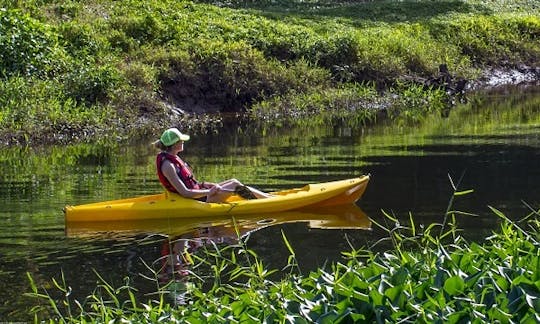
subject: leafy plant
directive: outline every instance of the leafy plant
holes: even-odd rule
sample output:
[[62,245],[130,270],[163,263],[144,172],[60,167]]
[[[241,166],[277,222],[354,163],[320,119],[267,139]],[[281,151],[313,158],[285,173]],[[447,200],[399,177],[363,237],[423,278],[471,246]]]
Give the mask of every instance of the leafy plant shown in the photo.
[[114,66],[108,65],[96,66],[92,64],[83,64],[76,70],[74,70],[67,74],[65,80],[66,94],[77,102],[90,106],[109,101],[121,78],[120,74]]
[[[268,269],[260,257],[242,240],[237,244],[221,248],[212,243],[196,253],[188,253],[186,257],[192,265],[188,284],[176,281],[159,287],[155,297],[147,302],[138,301],[128,281],[120,288],[114,288],[100,276],[97,288],[83,303],[70,298],[71,291],[66,282],[53,280],[55,285],[64,295],[64,301],[56,303],[49,293],[37,287],[30,278],[33,291],[27,295],[45,301],[44,305],[35,309],[36,315],[45,309],[52,311],[52,316],[67,322],[150,321],[171,321],[240,322],[244,321],[269,322],[377,322],[535,322],[539,320],[540,303],[538,237],[539,229],[538,212],[533,210],[523,223],[514,222],[496,209],[491,210],[502,220],[500,231],[489,237],[485,243],[470,243],[460,235],[455,216],[469,214],[453,209],[453,199],[473,192],[469,190],[460,191],[451,178],[453,194],[441,223],[426,226],[416,223],[411,215],[408,224],[402,224],[394,217],[385,212],[385,219],[374,223],[386,232],[386,236],[369,248],[353,248],[343,252],[345,260],[303,275],[299,269],[294,250],[283,232],[283,241],[289,252],[286,268],[290,272],[273,279],[276,270]],[[185,303],[175,304],[167,301],[165,296],[179,293],[186,297]],[[152,274],[146,277],[156,281],[157,272],[148,267]],[[382,246],[385,241],[391,242],[391,246]]]
[[395,88],[391,89],[391,93],[394,94],[393,104],[389,106],[388,113],[391,118],[400,122],[407,123],[417,123],[423,120],[430,115],[434,113],[442,114],[444,110],[448,105],[448,97],[444,90],[432,87],[427,90],[421,85],[398,82]]
[[62,63],[60,59],[62,55],[62,50],[59,46],[56,34],[47,25],[43,24],[24,13],[18,10],[0,8],[0,77],[4,78],[16,75],[28,76],[33,75],[45,76],[49,73],[56,71],[61,67]]

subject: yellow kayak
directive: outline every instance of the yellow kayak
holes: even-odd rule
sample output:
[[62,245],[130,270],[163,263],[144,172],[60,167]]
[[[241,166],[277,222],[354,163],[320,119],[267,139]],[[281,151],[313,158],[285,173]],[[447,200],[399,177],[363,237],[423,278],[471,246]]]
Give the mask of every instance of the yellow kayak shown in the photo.
[[183,197],[177,194],[166,192],[159,194],[74,206],[66,206],[64,210],[66,223],[73,222],[80,222],[153,219],[172,218],[207,217],[226,216],[261,213],[268,213],[350,204],[358,200],[364,192],[369,181],[368,175],[362,177],[323,183],[309,184],[304,187],[271,192],[273,196],[269,198],[246,200],[235,195],[230,197],[225,203],[207,203]]

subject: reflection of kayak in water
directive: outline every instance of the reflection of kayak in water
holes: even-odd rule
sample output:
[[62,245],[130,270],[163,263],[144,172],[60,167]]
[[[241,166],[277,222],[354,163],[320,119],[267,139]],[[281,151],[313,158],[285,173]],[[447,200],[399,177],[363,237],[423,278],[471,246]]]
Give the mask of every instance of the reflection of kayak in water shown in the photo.
[[231,196],[225,203],[207,203],[183,197],[179,195],[167,192],[160,194],[75,206],[68,206],[64,208],[66,223],[120,220],[135,220],[165,218],[171,219],[178,218],[227,216],[260,213],[271,213],[310,208],[351,204],[357,201],[364,192],[369,180],[369,175],[358,178],[315,184],[310,184],[300,188],[289,189],[270,193],[274,196],[268,198],[247,200],[235,195]]
[[365,213],[355,205],[351,204],[329,207],[320,207],[315,210],[290,211],[275,213],[267,213],[249,214],[234,216],[223,216],[207,218],[184,218],[126,221],[90,222],[78,222],[66,223],[66,235],[73,237],[95,237],[100,235],[109,236],[116,234],[141,233],[154,233],[167,235],[172,237],[181,235],[199,237],[204,237],[220,239],[236,239],[249,233],[266,227],[286,223],[308,223],[310,228],[331,229],[367,229],[371,227],[371,222]]

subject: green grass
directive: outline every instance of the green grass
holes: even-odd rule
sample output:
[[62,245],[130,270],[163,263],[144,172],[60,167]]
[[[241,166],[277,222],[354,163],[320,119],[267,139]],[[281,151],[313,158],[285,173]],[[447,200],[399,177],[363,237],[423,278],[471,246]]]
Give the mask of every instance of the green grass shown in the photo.
[[[509,2],[505,1],[381,1],[354,3],[335,1],[307,1],[250,2],[208,3],[184,1],[110,1],[38,0],[32,1],[0,1],[0,77],[7,88],[0,99],[0,137],[6,142],[39,142],[53,132],[79,140],[93,139],[100,129],[108,129],[113,137],[123,136],[138,129],[151,129],[154,124],[179,122],[170,119],[172,106],[184,110],[220,112],[248,111],[257,106],[259,116],[264,107],[277,106],[294,107],[290,103],[319,93],[328,97],[329,106],[342,107],[343,89],[352,89],[366,83],[375,84],[383,98],[390,90],[403,89],[404,80],[413,88],[438,77],[439,65],[445,64],[454,78],[475,79],[487,67],[513,67],[523,65],[536,65],[540,50],[537,39],[540,32],[539,7],[534,1]],[[74,130],[45,127],[36,121],[43,118],[71,126]],[[355,105],[368,107],[360,89]],[[354,119],[371,118],[363,109],[354,109],[361,114]],[[34,86],[53,90],[47,93],[35,93]],[[23,128],[18,114],[30,116]],[[432,94],[428,88],[426,94],[418,92],[418,101]],[[29,96],[22,98],[14,93],[18,89]],[[27,107],[19,113],[11,107]]]
[[[188,255],[193,264],[189,282],[172,282],[166,285],[157,285],[158,292],[139,301],[129,282],[118,288],[113,287],[98,275],[99,283],[94,292],[82,301],[71,297],[71,289],[63,277],[53,280],[53,284],[62,296],[57,302],[51,291],[37,286],[29,276],[33,291],[26,295],[44,302],[34,309],[37,321],[52,319],[70,323],[103,322],[115,321],[154,322],[158,321],[207,322],[211,323],[252,321],[309,323],[314,322],[440,322],[449,323],[472,322],[511,322],[538,323],[540,308],[540,256],[538,252],[540,223],[538,211],[533,211],[520,222],[513,221],[492,207],[493,214],[500,218],[501,229],[482,242],[469,242],[460,235],[457,218],[475,216],[453,208],[453,202],[472,190],[458,191],[458,185],[451,181],[454,192],[447,210],[441,217],[441,223],[422,226],[411,216],[408,223],[401,223],[387,212],[384,219],[374,220],[376,225],[386,233],[381,240],[366,248],[352,247],[343,253],[343,261],[306,273],[300,270],[293,247],[283,233],[283,242],[289,252],[288,263],[276,279],[277,269],[268,269],[260,257],[242,240],[236,245],[224,247],[209,246],[203,252]],[[147,265],[150,273],[149,280],[156,280],[157,272],[154,265]],[[180,293],[184,303],[176,304],[169,297],[178,298]]]

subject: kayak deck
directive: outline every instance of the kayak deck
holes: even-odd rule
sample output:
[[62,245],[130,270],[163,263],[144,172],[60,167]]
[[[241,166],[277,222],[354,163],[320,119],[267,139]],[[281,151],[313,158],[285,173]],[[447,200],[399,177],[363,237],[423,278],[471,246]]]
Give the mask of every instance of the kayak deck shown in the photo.
[[225,215],[232,215],[278,212],[292,210],[350,204],[358,200],[364,192],[369,181],[369,176],[316,184],[309,184],[300,188],[294,188],[270,193],[273,197],[261,199],[246,200],[237,196],[232,196],[224,203],[207,203],[183,197],[177,194],[168,192],[157,194],[117,200],[93,203],[76,206],[68,206],[64,208],[66,222],[79,222],[121,220],[133,220],[171,218],[200,217],[209,217]]

